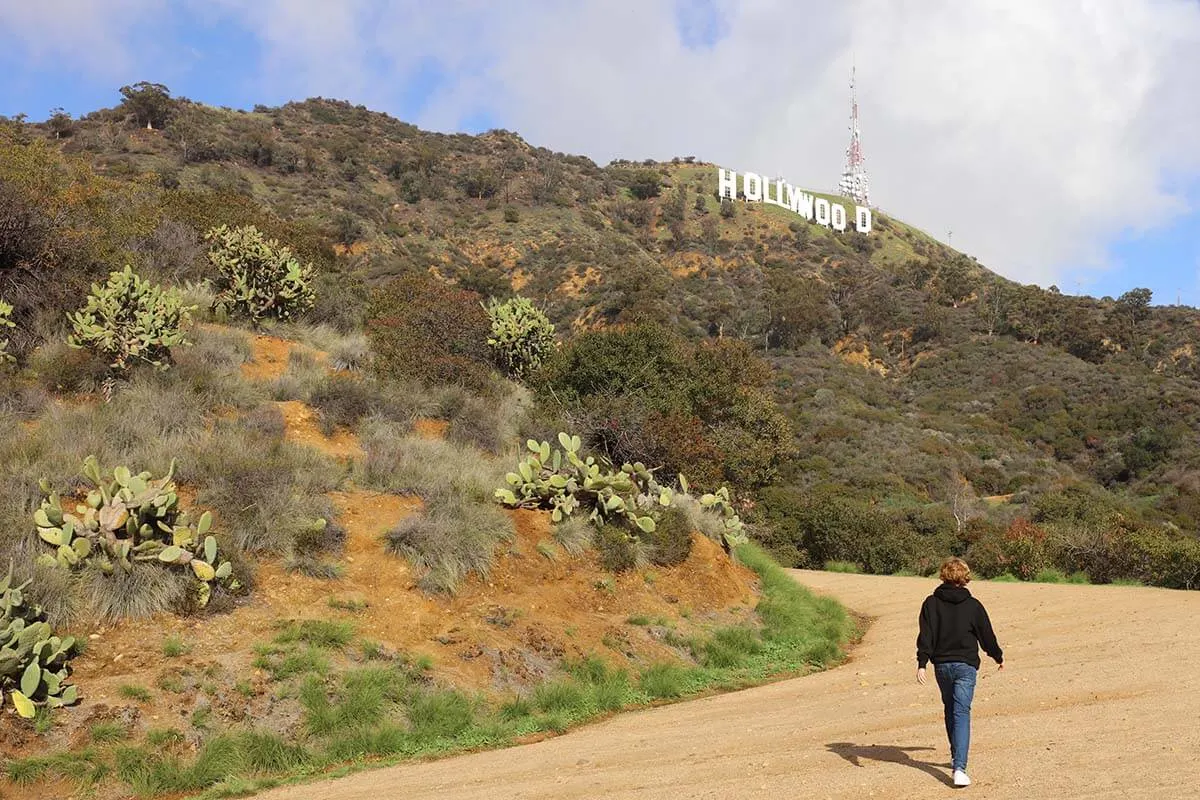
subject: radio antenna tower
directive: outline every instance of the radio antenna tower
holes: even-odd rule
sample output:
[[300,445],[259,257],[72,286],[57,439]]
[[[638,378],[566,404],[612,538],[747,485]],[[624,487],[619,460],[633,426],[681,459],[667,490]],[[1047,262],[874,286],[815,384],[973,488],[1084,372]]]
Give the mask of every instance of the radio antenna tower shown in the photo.
[[850,143],[846,151],[846,164],[839,185],[840,194],[853,199],[858,205],[869,206],[869,186],[861,144],[855,84],[855,68],[852,67],[850,86],[851,100]]

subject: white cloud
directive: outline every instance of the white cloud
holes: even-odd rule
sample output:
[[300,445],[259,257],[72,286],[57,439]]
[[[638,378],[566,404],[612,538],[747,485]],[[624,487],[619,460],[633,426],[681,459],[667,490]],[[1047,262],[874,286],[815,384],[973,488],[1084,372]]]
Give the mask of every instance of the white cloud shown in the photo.
[[[166,14],[161,0],[0,0],[0,42],[11,54],[18,52],[36,66],[56,65],[69,75],[124,79],[151,49],[146,42],[133,42],[138,29]],[[146,50],[139,54],[139,45],[146,45]]]
[[[1084,265],[1103,270],[1106,244],[1123,231],[1164,224],[1186,208],[1175,192],[1200,175],[1200,106],[1194,85],[1200,73],[1200,4],[1193,0],[1129,0],[1104,4],[1082,0],[855,0],[843,3],[751,0],[718,4],[679,0],[513,0],[501,4],[482,0],[344,0],[335,4],[313,0],[190,0],[193,13],[219,16],[257,35],[262,54],[254,77],[263,100],[324,94],[401,113],[410,81],[434,65],[445,73],[415,122],[448,130],[481,110],[534,143],[605,160],[692,154],[735,167],[783,175],[795,183],[829,189],[839,176],[846,139],[846,79],[853,59],[858,66],[864,144],[876,203],[939,237],[953,229],[955,244],[1010,278],[1047,284]],[[120,60],[119,26],[131,26],[138,9],[161,6],[148,0],[88,3],[75,0],[77,27],[94,28],[111,57]],[[692,49],[680,37],[681,9],[690,31],[719,30],[718,41]],[[0,25],[13,23],[17,3],[0,0]],[[706,26],[704,9],[722,9],[719,26]],[[67,53],[71,33],[59,33],[60,43],[42,48]],[[99,5],[119,10],[114,19],[94,10]]]
[[[1080,264],[1102,270],[1106,243],[1123,229],[1160,225],[1184,208],[1172,191],[1172,177],[1200,172],[1194,132],[1200,129],[1200,106],[1192,88],[1200,69],[1200,5],[1192,0],[1148,0],[1101,4],[1080,0],[922,0],[858,0],[841,4],[756,0],[724,5],[718,42],[695,50],[684,46],[679,33],[679,6],[670,0],[489,3],[470,1],[352,6],[359,26],[356,40],[318,35],[330,26],[283,0],[273,0],[266,39],[274,50],[295,47],[295,31],[307,25],[316,35],[299,36],[310,74],[356,75],[339,83],[359,87],[377,104],[395,104],[393,89],[423,63],[438,63],[454,76],[431,99],[417,121],[443,130],[481,109],[535,143],[596,158],[693,155],[827,189],[836,182],[846,141],[846,79],[852,60],[858,64],[864,142],[876,203],[941,238],[953,229],[955,244],[1011,278],[1048,284]],[[268,32],[281,25],[292,32],[276,41]]]

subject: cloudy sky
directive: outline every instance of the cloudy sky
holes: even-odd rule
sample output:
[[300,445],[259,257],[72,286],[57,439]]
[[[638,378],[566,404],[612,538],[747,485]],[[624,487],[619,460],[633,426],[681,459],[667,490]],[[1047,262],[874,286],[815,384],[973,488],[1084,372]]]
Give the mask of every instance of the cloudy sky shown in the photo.
[[1200,0],[660,0],[11,0],[0,0],[0,113],[42,119],[56,105],[76,114],[116,103],[118,86],[142,79],[166,83],[176,95],[240,108],[319,96],[345,98],[440,131],[510,128],[534,143],[597,160],[695,155],[733,168],[783,176],[798,185],[827,190],[835,184],[845,156],[849,68],[857,64],[864,146],[876,205],[958,247],[1007,277],[1076,292],[1116,295],[1134,286],[1150,286],[1157,301],[1200,305]]

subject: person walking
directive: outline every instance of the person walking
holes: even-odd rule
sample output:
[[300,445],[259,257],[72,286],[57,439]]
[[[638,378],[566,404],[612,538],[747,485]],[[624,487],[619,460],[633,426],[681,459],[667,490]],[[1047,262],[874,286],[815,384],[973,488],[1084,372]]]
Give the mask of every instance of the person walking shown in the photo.
[[970,735],[970,712],[980,661],[979,646],[1004,670],[1003,651],[998,643],[985,608],[966,588],[971,579],[970,567],[961,558],[951,557],[941,565],[939,576],[942,582],[924,602],[920,610],[917,642],[918,684],[926,685],[926,665],[932,661],[944,708],[944,719],[951,752],[954,787],[966,787],[972,783],[966,772]]

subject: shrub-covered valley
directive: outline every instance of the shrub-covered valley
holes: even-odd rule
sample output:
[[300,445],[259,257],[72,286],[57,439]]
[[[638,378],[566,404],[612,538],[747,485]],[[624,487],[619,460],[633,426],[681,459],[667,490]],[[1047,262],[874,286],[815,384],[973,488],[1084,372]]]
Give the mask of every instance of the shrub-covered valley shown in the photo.
[[858,628],[842,609],[801,589],[776,565],[928,575],[948,553],[964,555],[984,578],[1142,583],[1190,590],[1200,581],[1197,312],[1153,305],[1145,289],[1099,300],[1014,284],[881,212],[870,235],[832,232],[775,207],[716,199],[716,167],[691,158],[604,165],[530,145],[513,132],[438,135],[344,102],[319,99],[251,111],[210,108],[140,83],[116,106],[78,119],[0,120],[0,568],[0,685],[4,786],[24,796],[232,793],[363,764],[525,741],[616,710],[799,673],[837,662]]

